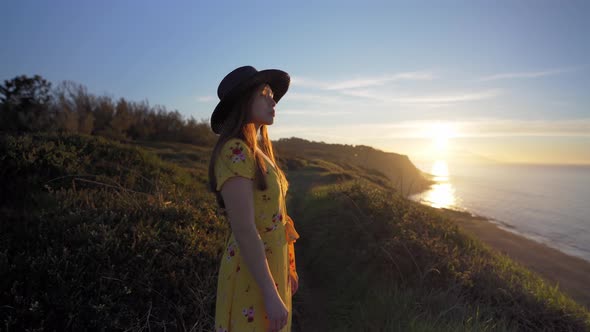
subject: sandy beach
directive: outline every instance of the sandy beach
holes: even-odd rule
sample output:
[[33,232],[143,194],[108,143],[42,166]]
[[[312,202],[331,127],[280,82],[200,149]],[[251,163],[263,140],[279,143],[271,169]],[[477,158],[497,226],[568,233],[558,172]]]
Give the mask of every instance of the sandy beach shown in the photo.
[[505,254],[543,277],[554,284],[559,282],[559,288],[581,304],[590,309],[590,288],[588,284],[590,280],[590,262],[574,256],[569,255],[540,243],[502,229],[485,217],[481,216],[472,216],[468,213],[443,208],[441,211],[455,221],[465,230],[474,235],[493,248]]

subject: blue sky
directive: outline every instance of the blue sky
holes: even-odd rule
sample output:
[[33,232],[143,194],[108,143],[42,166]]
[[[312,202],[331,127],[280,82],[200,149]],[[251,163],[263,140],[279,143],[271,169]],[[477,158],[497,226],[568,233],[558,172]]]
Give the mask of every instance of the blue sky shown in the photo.
[[259,69],[277,68],[288,72],[292,79],[289,91],[277,106],[277,116],[269,131],[272,139],[292,136],[333,143],[370,145],[383,150],[406,154],[413,160],[483,158],[501,161],[552,163],[590,163],[590,33],[590,1],[354,1],[322,1],[289,3],[254,1],[95,1],[29,1],[7,2],[0,13],[0,26],[3,32],[3,46],[0,52],[0,79],[5,80],[21,74],[39,74],[56,84],[63,80],[71,80],[86,85],[91,93],[162,105],[197,119],[208,119],[218,100],[216,93],[218,84],[227,73],[240,66],[251,65]]

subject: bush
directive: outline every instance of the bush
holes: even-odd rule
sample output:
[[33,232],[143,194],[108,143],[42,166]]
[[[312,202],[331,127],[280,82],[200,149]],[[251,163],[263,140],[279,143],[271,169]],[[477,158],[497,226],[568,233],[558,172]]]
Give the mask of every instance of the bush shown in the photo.
[[198,181],[181,169],[162,161],[155,155],[134,147],[119,144],[100,137],[51,134],[35,134],[19,136],[4,135],[0,138],[2,189],[2,219],[0,223],[0,301],[3,305],[0,310],[2,325],[7,331],[26,330],[100,330],[153,328],[179,330],[206,330],[212,325],[218,264],[229,229],[218,215],[213,198]]

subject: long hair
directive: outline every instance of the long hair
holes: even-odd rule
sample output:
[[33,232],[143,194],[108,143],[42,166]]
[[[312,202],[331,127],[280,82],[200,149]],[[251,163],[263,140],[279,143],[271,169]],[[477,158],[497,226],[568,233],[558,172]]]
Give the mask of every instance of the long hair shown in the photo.
[[255,161],[255,184],[258,189],[263,191],[267,190],[268,186],[266,177],[267,167],[264,161],[263,156],[259,153],[258,149],[264,152],[276,167],[278,175],[281,194],[285,198],[289,184],[283,171],[277,162],[276,153],[268,136],[267,125],[260,125],[260,134],[258,137],[254,123],[250,122],[253,100],[262,90],[266,84],[255,86],[246,91],[237,99],[220,129],[219,137],[214,147],[209,163],[209,190],[215,194],[217,203],[225,216],[225,205],[221,193],[216,190],[217,184],[215,170],[215,162],[224,143],[233,138],[239,138],[245,141],[253,153]]

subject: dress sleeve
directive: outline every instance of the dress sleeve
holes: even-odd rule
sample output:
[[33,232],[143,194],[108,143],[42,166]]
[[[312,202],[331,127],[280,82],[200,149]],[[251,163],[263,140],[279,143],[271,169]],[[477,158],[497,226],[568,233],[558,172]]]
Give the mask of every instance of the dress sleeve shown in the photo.
[[295,256],[294,244],[300,236],[295,229],[293,221],[289,215],[286,216],[287,222],[285,226],[288,245],[289,267],[289,271],[292,276],[298,281],[298,275],[296,271]]
[[215,164],[215,172],[217,184],[216,190],[220,191],[225,181],[234,176],[239,176],[254,180],[255,174],[255,161],[254,156],[250,148],[243,140],[236,138],[232,138],[223,144]]

